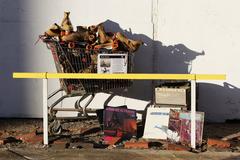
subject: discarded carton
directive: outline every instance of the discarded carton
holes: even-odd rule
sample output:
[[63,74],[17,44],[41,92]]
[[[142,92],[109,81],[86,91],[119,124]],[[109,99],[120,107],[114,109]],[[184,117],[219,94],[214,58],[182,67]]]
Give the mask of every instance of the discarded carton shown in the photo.
[[134,135],[134,138],[137,134],[136,112],[136,110],[126,109],[128,108],[116,107],[107,107],[104,111],[104,135],[107,136],[120,137],[124,139],[131,139]]
[[[168,128],[169,128],[168,133],[168,139],[173,142],[180,142],[189,146],[190,146],[191,136],[191,112],[188,111],[172,110],[170,112]],[[196,143],[200,145],[202,142],[203,129],[204,117],[204,113],[202,112],[196,112]]]
[[113,145],[120,141],[121,137],[115,137],[109,136],[105,136],[104,139],[105,144],[112,145]]
[[[191,112],[187,111],[181,111],[179,117],[181,122],[180,129],[180,141],[182,144],[186,144],[186,145],[190,146],[191,140]],[[196,143],[200,145],[202,142],[203,131],[204,117],[204,112],[196,112]]]
[[183,86],[185,87],[177,88],[159,87],[155,88],[155,98],[156,104],[161,104],[174,105],[189,106],[190,104],[190,87],[188,86]]
[[168,140],[175,142],[179,142],[180,140],[180,130],[181,122],[179,117],[180,113],[180,111],[178,110],[172,110],[171,108],[169,116],[168,130],[169,129],[167,133]]
[[167,133],[168,129],[169,117],[170,108],[148,108],[147,112],[146,121],[145,125],[143,138],[152,139],[167,139]]

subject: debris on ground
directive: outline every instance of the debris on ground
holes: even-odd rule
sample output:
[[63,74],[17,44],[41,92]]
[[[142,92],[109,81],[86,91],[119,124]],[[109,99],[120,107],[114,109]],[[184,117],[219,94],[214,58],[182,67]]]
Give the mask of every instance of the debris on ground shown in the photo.
[[43,141],[43,137],[42,135],[38,135],[37,136],[36,131],[34,132],[27,133],[25,134],[21,134],[17,136],[16,135],[16,139],[18,139],[25,143],[32,143],[30,144],[42,143]]
[[18,139],[17,139],[14,137],[6,137],[8,138],[0,139],[0,145],[4,145],[8,143],[20,143],[23,141]]
[[167,146],[166,150],[167,149],[168,150],[181,151],[190,151],[191,147],[190,149],[189,147],[178,144],[168,143]]
[[[194,151],[189,147],[178,143],[174,143],[167,140],[145,139],[140,136],[129,139],[124,140],[120,137],[108,137],[104,135],[104,130],[100,126],[98,120],[91,120],[91,122],[80,121],[73,123],[72,122],[64,123],[64,128],[66,131],[62,135],[49,137],[49,147],[54,149],[83,149],[92,149],[96,148],[101,149],[144,149],[165,150],[182,151],[191,151],[196,153],[200,152],[209,151],[219,151],[240,152],[240,141],[236,138],[231,139],[227,141],[221,139],[231,134],[230,133],[239,133],[235,131],[239,129],[240,125],[234,124],[222,124],[222,127],[215,127],[220,125],[218,124],[206,124],[206,129],[204,132],[204,137],[202,144],[198,146]],[[0,120],[0,121],[4,127],[5,124],[6,128],[2,128],[0,136],[0,147],[25,147],[42,148],[42,124],[40,118],[37,127],[33,122],[30,126],[30,121],[34,122],[37,120],[29,120],[24,119],[23,121],[28,121],[27,127],[19,124],[19,120],[4,120],[6,121]],[[142,132],[136,135],[142,135],[143,129],[136,132]],[[12,126],[7,126],[8,121]],[[17,121],[15,127],[14,125],[14,121]],[[215,132],[219,133],[217,137]],[[223,132],[227,130],[227,134]],[[226,129],[222,130],[223,126]],[[138,125],[144,125],[139,123]],[[214,128],[214,133],[212,128]]]
[[104,138],[104,142],[109,145],[115,145],[116,143],[120,141],[121,137],[115,137],[109,136],[105,136]]
[[126,149],[148,149],[149,147],[148,143],[149,144],[147,141],[143,142],[144,141],[140,142],[136,141],[137,142],[133,142],[127,141],[129,142],[125,142],[124,147]]
[[218,148],[229,148],[231,144],[230,143],[230,142],[218,139],[213,139],[209,138],[207,142],[208,146],[209,147],[213,147],[211,146]]
[[240,132],[236,133],[223,137],[222,140],[227,141],[227,140],[231,140],[235,138],[240,139]]

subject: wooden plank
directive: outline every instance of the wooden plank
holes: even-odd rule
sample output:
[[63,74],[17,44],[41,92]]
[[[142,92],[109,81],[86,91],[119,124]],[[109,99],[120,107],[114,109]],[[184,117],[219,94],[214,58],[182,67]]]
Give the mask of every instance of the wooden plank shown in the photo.
[[240,132],[236,133],[223,137],[222,140],[226,141],[229,140],[240,137]]

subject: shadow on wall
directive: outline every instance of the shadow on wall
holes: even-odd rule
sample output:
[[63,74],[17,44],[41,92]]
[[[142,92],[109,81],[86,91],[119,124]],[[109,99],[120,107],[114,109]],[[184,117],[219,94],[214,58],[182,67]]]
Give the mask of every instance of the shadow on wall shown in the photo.
[[[104,24],[106,31],[115,32],[121,32],[129,38],[131,39],[142,40],[146,45],[141,46],[139,50],[135,53],[134,62],[134,72],[137,73],[191,73],[191,67],[192,61],[196,59],[198,55],[199,56],[205,55],[204,51],[198,52],[192,50],[188,48],[183,44],[177,44],[168,46],[164,46],[161,41],[156,41],[149,37],[143,34],[138,34],[132,33],[131,29],[127,30],[123,30],[119,25],[119,24],[110,20],[106,20]],[[148,101],[152,99],[153,84],[152,81],[135,81],[133,85],[129,90],[129,92],[124,95],[129,97]],[[138,91],[140,87],[142,91]]]
[[[27,84],[26,80],[16,80],[12,78],[12,73],[18,71],[24,71],[25,67],[25,59],[26,53],[24,56],[25,51],[23,39],[24,39],[23,34],[25,22],[24,17],[21,16],[24,11],[21,7],[25,5],[24,2],[18,0],[14,1],[0,0],[0,43],[1,52],[0,61],[1,74],[0,83],[1,81],[0,89],[2,93],[0,100],[0,117],[24,117],[27,113],[29,109],[27,108],[28,104],[28,98],[26,94],[27,93],[26,88],[28,84]],[[21,108],[18,108],[20,104]]]
[[200,111],[204,111],[206,116],[206,121],[215,122],[222,122],[227,119],[239,119],[240,111],[240,88],[238,88],[228,83],[224,82],[223,86],[207,83],[200,83],[199,86],[199,93],[200,91],[199,98],[199,109]]
[[[125,34],[128,38],[142,40],[145,44],[135,53],[134,62],[134,73],[173,73],[186,74],[191,73],[192,66],[192,62],[199,56],[204,56],[205,52],[200,50],[200,52],[192,50],[188,48],[183,44],[175,44],[167,46],[163,45],[162,42],[154,40],[151,38],[143,34],[138,34],[132,33],[131,29],[127,30],[123,30],[119,25],[119,24],[110,20],[104,21],[106,31],[117,32],[121,32]],[[205,112],[206,121],[210,121],[215,122],[219,121],[223,122],[224,120],[236,117],[239,117],[240,113],[240,107],[239,109],[240,101],[240,90],[232,85],[224,82],[224,86],[208,83],[199,83],[199,103],[198,110]],[[148,101],[152,99],[153,84],[154,85],[158,84],[150,81],[135,81],[134,84],[124,96]],[[141,88],[141,91],[138,89]]]

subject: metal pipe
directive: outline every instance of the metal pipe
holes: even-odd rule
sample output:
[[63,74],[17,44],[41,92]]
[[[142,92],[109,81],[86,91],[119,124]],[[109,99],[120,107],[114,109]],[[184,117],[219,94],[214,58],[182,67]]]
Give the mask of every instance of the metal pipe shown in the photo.
[[191,146],[194,150],[196,147],[196,74],[195,76],[195,80],[191,80]]
[[52,93],[48,96],[48,99],[52,98],[52,97],[58,93],[59,92],[64,90],[61,88],[57,90]]
[[45,77],[43,80],[43,143],[44,145],[48,145],[48,81]]

